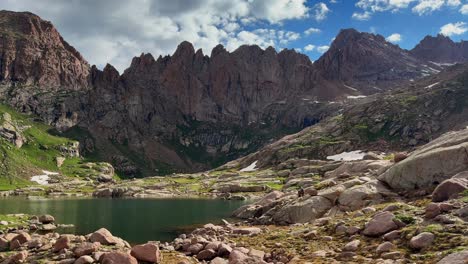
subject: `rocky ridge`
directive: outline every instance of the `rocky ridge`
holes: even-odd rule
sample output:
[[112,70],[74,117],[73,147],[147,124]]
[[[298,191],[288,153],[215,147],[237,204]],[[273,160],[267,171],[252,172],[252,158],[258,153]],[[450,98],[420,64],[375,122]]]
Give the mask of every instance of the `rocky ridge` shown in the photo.
[[[100,153],[102,159],[113,163],[118,171],[128,176],[164,174],[180,170],[186,171],[201,170],[216,166],[257,149],[270,140],[319,122],[339,110],[342,105],[327,103],[350,96],[379,92],[375,87],[386,90],[439,71],[445,66],[428,62],[385,41],[382,36],[359,32],[350,29],[341,31],[327,53],[314,64],[307,57],[292,50],[277,51],[270,47],[264,50],[256,46],[242,46],[230,53],[221,45],[214,48],[209,56],[186,42],[181,43],[173,55],[155,58],[150,54],[143,54],[133,59],[129,68],[120,74],[109,64],[102,70],[89,66],[79,53],[64,41],[51,24],[30,13],[2,11],[1,16],[3,46],[1,99],[23,112],[36,115],[66,134],[79,135],[83,153]],[[454,53],[458,61],[464,61],[463,49]]]

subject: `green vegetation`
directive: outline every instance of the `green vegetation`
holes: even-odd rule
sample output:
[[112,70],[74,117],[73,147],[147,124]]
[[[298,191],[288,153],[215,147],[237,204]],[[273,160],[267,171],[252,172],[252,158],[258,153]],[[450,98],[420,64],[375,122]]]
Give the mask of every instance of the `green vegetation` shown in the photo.
[[408,225],[413,224],[417,221],[416,220],[413,216],[404,214],[397,214],[395,217],[395,218]]
[[[41,174],[43,170],[56,171],[65,176],[74,177],[96,177],[100,168],[91,169],[84,165],[92,160],[87,158],[67,157],[66,149],[72,150],[76,147],[75,140],[66,137],[60,136],[49,126],[39,122],[33,121],[31,117],[27,115],[18,113],[13,109],[7,106],[0,104],[1,126],[5,121],[3,117],[6,112],[11,116],[11,123],[16,129],[25,139],[24,144],[19,148],[2,137],[0,137],[0,190],[9,190],[33,184],[29,180],[30,176]],[[62,167],[57,166],[57,157],[66,157],[65,161]]]

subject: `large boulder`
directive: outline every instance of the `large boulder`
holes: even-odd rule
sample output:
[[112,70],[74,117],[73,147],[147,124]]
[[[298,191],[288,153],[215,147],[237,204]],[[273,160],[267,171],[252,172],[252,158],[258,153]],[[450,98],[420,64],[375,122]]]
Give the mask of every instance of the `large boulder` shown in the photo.
[[111,234],[111,232],[104,228],[101,228],[90,235],[89,240],[91,242],[98,242],[102,244],[103,245],[112,245],[117,243],[117,239]]
[[456,174],[463,171],[468,170],[468,128],[461,131],[447,133],[440,137],[425,145],[418,150],[412,153],[409,157],[389,168],[386,172],[379,176],[379,179],[387,183],[390,187],[400,190],[412,190],[420,188],[428,188],[438,184]]
[[277,223],[284,224],[303,223],[310,222],[314,220],[323,216],[333,205],[331,201],[324,197],[320,196],[310,196],[295,200],[284,206],[274,213],[272,217],[273,221]]
[[284,193],[283,193],[279,191],[273,191],[267,194],[255,203],[243,206],[234,211],[233,216],[244,219],[245,219],[262,216],[261,215],[270,209],[275,205],[275,201],[280,198],[284,196]]
[[138,264],[138,262],[134,257],[127,253],[121,252],[109,252],[111,253],[106,253],[101,256],[100,263],[103,264]]
[[364,207],[369,205],[376,204],[382,201],[384,197],[390,194],[390,191],[379,181],[376,180],[371,182],[361,185],[354,186],[346,190],[339,196],[338,201],[339,206],[342,210],[353,211]]
[[396,223],[392,220],[396,217],[393,213],[387,211],[378,213],[366,224],[362,233],[367,236],[379,236],[384,234],[390,231],[397,229],[398,227]]
[[464,250],[462,251],[453,253],[445,257],[438,262],[436,263],[439,264],[452,264],[463,263],[465,264],[468,260],[468,250]]
[[447,200],[451,198],[468,189],[468,171],[464,171],[454,176],[450,179],[444,181],[436,187],[432,194],[432,202],[442,202]]
[[148,243],[147,244],[137,245],[133,246],[131,250],[131,255],[140,261],[155,263],[159,263],[162,260],[161,253],[159,250],[159,248],[156,244]]
[[364,173],[373,172],[377,175],[381,174],[391,166],[391,162],[387,160],[362,160],[358,161],[353,161],[345,162],[335,170],[325,173],[326,178],[330,178],[337,177],[343,174],[356,175],[363,175]]

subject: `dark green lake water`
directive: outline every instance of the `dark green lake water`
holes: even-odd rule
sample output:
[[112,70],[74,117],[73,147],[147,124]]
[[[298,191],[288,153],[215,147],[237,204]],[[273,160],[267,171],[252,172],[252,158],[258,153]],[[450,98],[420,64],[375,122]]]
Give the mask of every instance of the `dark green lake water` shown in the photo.
[[232,212],[244,203],[240,201],[234,201],[199,199],[63,199],[31,200],[23,198],[0,198],[0,214],[24,213],[37,215],[48,214],[54,215],[58,224],[72,224],[76,227],[60,230],[64,233],[88,234],[102,227],[109,229],[113,234],[133,243],[145,242],[153,240],[166,241],[171,241],[184,230],[207,223],[219,223],[222,218],[228,218]]

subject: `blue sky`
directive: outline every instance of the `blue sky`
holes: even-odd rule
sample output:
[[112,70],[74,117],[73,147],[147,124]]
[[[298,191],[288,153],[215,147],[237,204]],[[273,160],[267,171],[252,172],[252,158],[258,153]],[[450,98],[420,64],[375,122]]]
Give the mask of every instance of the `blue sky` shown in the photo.
[[[441,27],[448,24],[466,23],[468,14],[463,14],[460,10],[465,2],[461,0],[459,5],[447,5],[447,2],[439,9],[433,11],[420,14],[412,10],[417,4],[417,0],[406,8],[378,12],[374,12],[367,20],[360,20],[352,17],[354,12],[362,13],[362,9],[356,6],[357,1],[341,0],[337,0],[335,4],[328,1],[327,5],[330,10],[325,20],[318,21],[312,17],[308,17],[303,19],[291,20],[284,22],[279,28],[298,32],[302,32],[312,27],[320,30],[320,32],[307,35],[303,34],[301,38],[287,44],[287,48],[301,48],[303,53],[307,54],[314,60],[320,57],[321,53],[315,49],[311,51],[304,50],[305,46],[310,44],[317,47],[329,45],[330,41],[337,35],[341,28],[354,28],[360,31],[376,33],[387,37],[393,34],[400,34],[401,40],[394,43],[405,49],[411,49],[421,40],[427,35],[431,35],[435,36],[441,32]],[[455,41],[466,40],[468,35],[467,25],[464,25],[464,33],[457,34],[453,33],[449,37]],[[307,1],[307,6],[312,7],[317,1]]]
[[411,49],[426,35],[435,35],[442,32],[456,41],[467,38],[468,30],[468,0],[293,0],[108,0],[1,0],[0,9],[32,12],[53,23],[65,39],[82,53],[89,62],[102,68],[108,63],[112,64],[122,73],[130,64],[133,57],[148,52],[155,56],[172,54],[179,43],[185,40],[189,41],[209,55],[212,48],[221,43],[231,52],[243,44],[257,44],[263,48],[274,46],[278,51],[284,48],[296,49],[310,56],[315,61],[327,48],[341,28],[350,28],[380,34],[404,48]]

